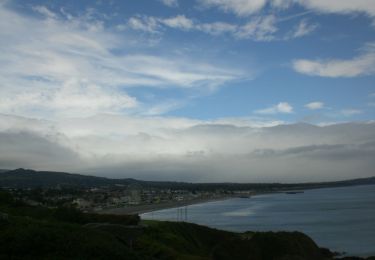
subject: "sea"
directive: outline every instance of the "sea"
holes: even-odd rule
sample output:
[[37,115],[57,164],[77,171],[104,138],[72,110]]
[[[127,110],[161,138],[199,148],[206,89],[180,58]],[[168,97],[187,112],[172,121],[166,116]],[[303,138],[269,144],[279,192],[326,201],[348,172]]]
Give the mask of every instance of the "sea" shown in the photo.
[[259,195],[248,198],[236,198],[219,201],[197,204],[184,207],[160,210],[142,214],[141,219],[177,221],[185,221],[224,230],[239,232],[248,231],[299,231],[308,235],[321,247],[325,247],[337,252],[344,253],[349,256],[375,256],[375,185],[357,186],[306,190],[302,193],[290,194],[278,193]]

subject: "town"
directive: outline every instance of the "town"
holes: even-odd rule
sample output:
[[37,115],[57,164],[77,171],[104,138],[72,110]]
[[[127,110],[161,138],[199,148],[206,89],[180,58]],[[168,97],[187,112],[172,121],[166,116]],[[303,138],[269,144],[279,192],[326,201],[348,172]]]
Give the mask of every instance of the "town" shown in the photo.
[[224,190],[206,191],[197,191],[165,189],[150,188],[146,189],[139,185],[133,184],[127,186],[118,184],[119,185],[88,188],[68,188],[64,187],[44,188],[32,188],[22,189],[8,188],[7,191],[11,193],[15,198],[28,204],[34,206],[42,206],[51,208],[62,207],[74,207],[85,212],[100,212],[104,210],[119,208],[134,208],[138,206],[151,205],[160,206],[168,204],[170,205],[175,204],[176,206],[185,204],[190,204],[202,201],[207,201],[233,197],[248,198],[256,192],[250,190],[228,191]]

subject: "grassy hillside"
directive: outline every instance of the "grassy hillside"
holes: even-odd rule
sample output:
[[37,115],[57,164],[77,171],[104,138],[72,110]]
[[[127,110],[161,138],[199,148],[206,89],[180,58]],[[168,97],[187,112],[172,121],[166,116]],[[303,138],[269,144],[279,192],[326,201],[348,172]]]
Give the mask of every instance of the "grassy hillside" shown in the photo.
[[119,216],[87,214],[70,209],[50,209],[39,207],[32,207],[13,200],[9,194],[0,192],[0,259],[221,259],[286,260],[301,259],[314,260],[333,259],[333,255],[329,250],[321,249],[307,236],[298,232],[255,232],[235,233],[213,229],[207,227],[186,223],[147,221],[138,224],[138,216]]

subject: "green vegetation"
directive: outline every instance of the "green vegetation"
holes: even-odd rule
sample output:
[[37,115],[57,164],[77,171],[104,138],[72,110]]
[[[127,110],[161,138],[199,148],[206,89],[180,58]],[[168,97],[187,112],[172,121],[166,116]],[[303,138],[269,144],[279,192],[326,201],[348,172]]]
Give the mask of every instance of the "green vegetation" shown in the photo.
[[[240,234],[236,233],[217,230],[197,225],[187,223],[157,222],[149,223],[149,228],[146,232],[147,236],[142,237],[138,243],[145,248],[149,248],[148,253],[156,257],[163,253],[167,252],[169,259],[252,259],[256,260],[267,259],[309,259],[313,260],[324,259],[331,259],[333,255],[329,250],[320,249],[310,238],[303,234],[298,232],[266,232],[262,233],[258,232],[248,232]],[[165,245],[170,245],[167,249]],[[191,258],[193,254],[195,258]]]
[[260,260],[283,259],[287,260],[300,259],[314,260],[333,259],[333,255],[328,249],[321,249],[307,236],[298,232],[267,232],[263,233],[255,232],[236,233],[217,230],[195,224],[152,221],[144,221],[139,223],[139,216],[123,216],[88,214],[69,208],[48,209],[48,208],[29,206],[13,199],[8,193],[0,192],[0,259],[198,259],[247,259]]
[[69,207],[48,208],[40,206],[32,206],[28,205],[21,201],[14,200],[10,194],[5,192],[0,192],[0,212],[5,212],[12,216],[21,216],[41,220],[57,222],[64,222],[77,224],[98,223],[108,223],[126,225],[136,225],[139,223],[140,219],[138,215],[104,215],[88,213],[84,213],[80,211],[75,208]]

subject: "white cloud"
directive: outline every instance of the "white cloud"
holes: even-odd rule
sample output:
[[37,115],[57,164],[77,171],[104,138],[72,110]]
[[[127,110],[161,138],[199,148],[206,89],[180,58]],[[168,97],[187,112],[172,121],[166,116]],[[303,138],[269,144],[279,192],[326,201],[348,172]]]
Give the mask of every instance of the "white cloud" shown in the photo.
[[178,0],[160,0],[163,4],[169,7],[177,7],[178,5]]
[[[201,7],[208,8],[213,7],[228,13],[232,13],[240,17],[249,16],[261,13],[268,6],[274,9],[273,11],[285,10],[294,6],[299,5],[307,10],[319,13],[333,13],[347,15],[355,14],[357,13],[366,15],[372,19],[371,25],[375,27],[375,4],[373,0],[197,0]],[[294,34],[296,35],[289,35],[286,39],[296,38],[309,33],[316,29],[316,26],[312,25],[309,27],[302,27],[308,25],[302,23],[298,29],[298,26]]]
[[293,30],[286,33],[279,33],[282,35],[275,35],[279,30],[278,23],[284,20],[279,19],[274,15],[260,15],[250,18],[246,23],[242,24],[230,23],[218,21],[214,22],[203,23],[196,19],[192,19],[183,15],[177,15],[172,17],[166,18],[147,16],[139,16],[131,17],[125,25],[121,24],[117,26],[117,29],[122,31],[126,29],[136,30],[146,32],[153,34],[162,34],[166,28],[180,29],[186,31],[198,31],[214,35],[228,34],[237,39],[249,39],[255,41],[265,41],[288,40],[305,36],[313,32],[317,28],[317,24],[309,24],[306,20],[302,20]]
[[293,112],[293,108],[289,103],[285,102],[281,102],[271,107],[259,110],[256,110],[255,113],[260,114],[269,114],[286,113],[291,113]]
[[375,3],[371,0],[355,0],[357,1],[349,0],[198,0],[201,5],[207,7],[216,7],[226,12],[230,12],[240,16],[244,16],[251,15],[260,11],[268,4],[274,7],[285,9],[297,4],[302,6],[307,9],[325,13],[333,13],[348,14],[358,12],[364,13],[370,16],[375,16]]
[[[201,7],[206,8],[218,8],[218,9],[228,13],[232,13],[239,17],[259,15],[263,12],[265,8],[269,7],[275,12],[281,9],[284,10],[292,7],[298,5],[304,8],[309,12],[326,13],[333,13],[346,15],[357,14],[357,13],[369,16],[372,20],[371,25],[375,26],[375,4],[373,0],[360,0],[356,1],[350,0],[197,0]],[[273,34],[277,31],[276,22],[269,20],[264,20],[262,24],[254,19],[245,25],[239,26],[238,30],[233,34],[240,38],[252,38],[258,41],[268,41],[277,39]],[[306,20],[302,20],[295,28],[283,37],[280,38],[287,40],[297,38],[308,35],[314,31],[315,31],[318,26],[317,24],[309,24]],[[260,33],[256,33],[257,29]]]
[[357,109],[343,109],[342,111],[341,109],[341,114],[348,117],[355,115],[361,114],[364,111]]
[[311,110],[323,109],[322,108],[324,107],[324,103],[320,102],[312,102],[307,104],[306,103],[305,107]]
[[193,21],[191,19],[187,18],[183,15],[177,15],[177,16],[170,18],[160,20],[161,22],[162,23],[168,26],[173,28],[177,28],[187,30],[192,29],[194,25]]
[[253,39],[257,41],[269,41],[274,39],[275,38],[274,33],[278,30],[276,26],[276,20],[275,16],[271,15],[267,15],[269,16],[261,16],[253,18],[247,23],[239,28],[237,32],[235,32],[235,36],[242,39]]
[[157,20],[155,18],[151,17],[132,17],[128,20],[127,25],[128,27],[134,30],[138,30],[147,32],[152,33],[158,33],[159,31],[159,24]]
[[[106,29],[101,21],[93,19],[90,13],[77,17],[71,15],[65,19],[61,14],[55,14],[45,7],[38,7],[34,8],[36,12],[43,13],[44,18],[22,15],[0,4],[0,64],[2,68],[0,72],[0,112],[43,117],[51,117],[64,114],[79,115],[95,114],[99,111],[110,113],[132,113],[133,109],[141,110],[140,103],[126,92],[127,88],[140,86],[164,88],[168,87],[179,88],[205,88],[211,90],[227,81],[242,78],[243,74],[240,70],[230,69],[219,67],[193,57],[173,57],[165,55],[154,56],[140,52],[130,55],[128,49],[132,48],[133,41],[138,44],[136,40],[127,35],[121,36]],[[131,22],[132,26],[149,31],[156,30],[157,26],[152,18],[147,18],[149,25],[139,24],[137,19]],[[119,49],[123,50],[122,54],[118,54]],[[63,16],[67,17],[65,11]]]
[[267,1],[268,0],[199,0],[199,1],[202,6],[209,7],[217,7],[222,10],[226,12],[231,12],[239,16],[246,16],[255,13],[259,11],[266,5]]
[[309,24],[305,19],[301,21],[300,22],[296,27],[289,37],[292,38],[297,38],[308,35],[314,31],[315,31],[318,26],[317,24]]
[[98,86],[85,81],[70,80],[65,82],[61,87],[54,90],[41,92],[33,91],[25,91],[9,97],[4,97],[0,98],[0,111],[7,113],[26,115],[32,115],[49,116],[44,113],[50,113],[56,116],[67,116],[79,114],[82,116],[108,112],[111,113],[121,113],[123,109],[128,109],[137,107],[138,103],[136,99],[120,92],[115,89],[110,90],[109,88],[106,90]]
[[142,113],[143,115],[152,116],[165,114],[170,111],[180,108],[185,105],[185,102],[177,100],[167,100],[154,105],[152,105]]
[[371,20],[372,18],[371,26],[375,27],[375,5],[374,1],[370,0],[359,0],[355,1],[349,0],[327,0],[329,1],[321,0],[291,0],[290,2],[296,3],[303,6],[306,9],[321,13],[333,13],[346,15],[357,14],[362,14],[367,15]]
[[53,19],[57,18],[57,15],[49,10],[49,9],[44,6],[35,6],[31,8],[33,9],[33,10],[49,18],[53,18]]
[[270,1],[270,5],[275,8],[280,9],[286,9],[292,6],[296,1],[297,0],[268,0],[269,3]]
[[296,0],[294,1],[300,4],[309,9],[312,9],[320,12],[333,13],[338,13],[349,14],[355,12],[360,12],[365,13],[371,16],[375,16],[375,5],[374,1],[370,0],[354,0],[356,1],[350,0]]
[[258,128],[271,127],[279,125],[286,124],[286,122],[279,120],[266,119],[262,117],[238,117],[230,118],[232,117],[228,117],[224,118],[219,118],[215,120],[205,122],[207,123],[205,124],[227,125],[229,125],[239,127],[250,127],[255,129]]
[[198,30],[214,35],[219,35],[225,33],[235,33],[238,29],[237,25],[235,25],[223,22],[214,22],[212,23],[204,23],[196,25],[197,30]]
[[167,18],[162,18],[142,15],[142,16],[139,15],[129,18],[126,24],[121,24],[117,26],[119,30],[124,30],[127,28],[134,30],[142,31],[150,33],[161,33],[163,29],[163,26],[165,26],[176,29],[188,30],[193,29],[195,25],[193,20],[183,15],[177,15],[173,17]]
[[312,76],[331,77],[333,78],[338,77],[354,77],[375,74],[375,44],[372,43],[367,45],[364,49],[362,54],[352,59],[346,60],[335,59],[317,60],[312,60],[304,59],[294,60],[292,65],[295,71],[304,74]]

